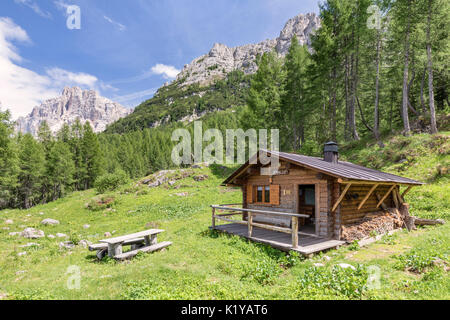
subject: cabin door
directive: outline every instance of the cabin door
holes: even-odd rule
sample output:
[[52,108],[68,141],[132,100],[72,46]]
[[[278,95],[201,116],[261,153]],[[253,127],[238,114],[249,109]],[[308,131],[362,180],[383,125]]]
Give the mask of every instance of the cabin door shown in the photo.
[[[299,185],[298,200],[298,214],[305,214],[309,216],[309,218],[301,218],[299,222],[301,226],[315,226],[315,185]],[[315,232],[313,228],[312,231]]]

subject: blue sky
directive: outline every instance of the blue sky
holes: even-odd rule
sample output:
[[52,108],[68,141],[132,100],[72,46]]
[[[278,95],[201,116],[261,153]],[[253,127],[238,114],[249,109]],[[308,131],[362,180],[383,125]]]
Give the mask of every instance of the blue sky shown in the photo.
[[[277,37],[288,19],[300,13],[318,12],[318,1],[308,0],[128,0],[1,0],[0,5],[0,102],[13,112],[13,118],[29,113],[33,107],[43,100],[59,95],[64,86],[76,85],[97,90],[103,95],[132,108],[152,96],[155,90],[167,81],[171,81],[178,71],[195,58],[208,52],[215,42],[233,46],[259,42],[265,39]],[[66,25],[68,5],[78,5],[81,11],[81,29],[69,30]]]

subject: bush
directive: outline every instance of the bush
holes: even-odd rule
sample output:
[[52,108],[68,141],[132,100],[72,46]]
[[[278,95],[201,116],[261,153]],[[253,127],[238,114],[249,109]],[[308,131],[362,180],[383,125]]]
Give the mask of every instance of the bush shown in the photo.
[[436,249],[415,248],[410,251],[404,254],[397,256],[396,259],[398,260],[394,267],[400,270],[408,270],[413,272],[420,273],[424,272],[428,268],[433,266],[433,261],[439,258],[441,259],[445,259],[445,255],[441,253]]
[[94,198],[88,203],[86,204],[86,208],[91,211],[100,211],[105,209],[110,208],[116,203],[115,197],[113,196],[103,195]]
[[122,170],[118,170],[113,173],[108,173],[98,177],[95,183],[95,187],[98,193],[103,193],[106,191],[112,191],[116,190],[119,186],[124,184],[128,182],[128,177],[126,173]]

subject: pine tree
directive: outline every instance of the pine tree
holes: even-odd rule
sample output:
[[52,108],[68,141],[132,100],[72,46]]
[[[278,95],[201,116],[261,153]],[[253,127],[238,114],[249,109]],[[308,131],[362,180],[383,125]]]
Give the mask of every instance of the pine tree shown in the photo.
[[54,144],[49,152],[46,169],[46,175],[51,186],[50,191],[51,200],[55,200],[64,196],[69,189],[70,191],[73,180],[73,176],[75,168],[69,146],[63,142],[59,141]]
[[102,172],[103,160],[100,152],[100,148],[98,139],[97,135],[93,132],[92,128],[89,122],[86,122],[83,127],[83,135],[81,141],[81,156],[84,176],[82,177],[83,187],[85,189],[92,188],[96,179]]
[[10,112],[0,110],[0,208],[7,206],[11,201],[17,184],[18,166],[18,154],[15,142],[12,137],[13,129],[13,123],[10,119]]
[[22,207],[27,209],[36,204],[42,199],[41,186],[42,188],[42,179],[45,172],[45,154],[42,145],[35,140],[30,134],[26,134],[19,140],[19,166],[18,185],[17,187],[19,200]]

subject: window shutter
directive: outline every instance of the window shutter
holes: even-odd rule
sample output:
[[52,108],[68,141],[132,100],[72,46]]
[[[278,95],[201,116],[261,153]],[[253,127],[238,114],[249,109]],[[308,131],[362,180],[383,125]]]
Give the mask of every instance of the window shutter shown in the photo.
[[247,203],[253,203],[253,186],[250,184],[248,184],[247,187]]
[[280,185],[270,185],[270,204],[275,205],[280,205]]

